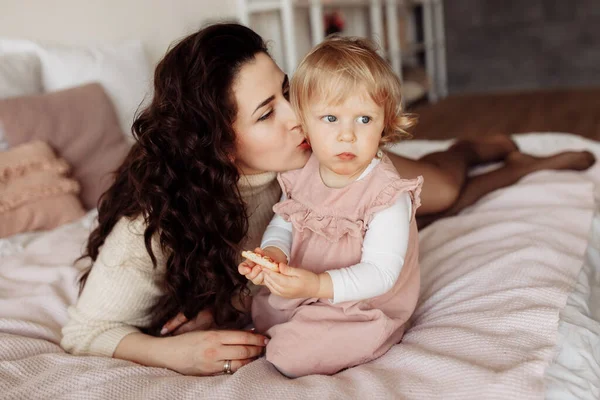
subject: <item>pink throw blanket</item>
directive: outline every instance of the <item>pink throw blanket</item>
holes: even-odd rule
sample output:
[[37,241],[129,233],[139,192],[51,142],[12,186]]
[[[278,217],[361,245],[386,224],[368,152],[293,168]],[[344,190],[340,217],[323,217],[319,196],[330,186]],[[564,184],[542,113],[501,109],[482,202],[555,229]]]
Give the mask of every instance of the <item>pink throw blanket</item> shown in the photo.
[[589,174],[543,172],[530,176],[514,186],[488,196],[459,216],[437,222],[421,233],[422,295],[412,325],[401,343],[373,362],[344,371],[334,376],[311,376],[291,381],[278,373],[262,358],[232,375],[201,378],[183,376],[168,370],[143,367],[126,361],[97,357],[77,357],[65,354],[59,346],[60,328],[66,319],[66,307],[76,299],[77,291],[74,281],[78,271],[69,264],[79,255],[95,214],[90,213],[80,221],[49,232],[14,237],[0,242],[0,397],[9,399],[60,398],[196,399],[273,398],[296,399],[316,398],[499,399],[539,399],[543,397],[543,373],[551,359],[556,341],[558,315],[581,267],[593,210],[593,180],[589,177],[600,172],[597,167]]

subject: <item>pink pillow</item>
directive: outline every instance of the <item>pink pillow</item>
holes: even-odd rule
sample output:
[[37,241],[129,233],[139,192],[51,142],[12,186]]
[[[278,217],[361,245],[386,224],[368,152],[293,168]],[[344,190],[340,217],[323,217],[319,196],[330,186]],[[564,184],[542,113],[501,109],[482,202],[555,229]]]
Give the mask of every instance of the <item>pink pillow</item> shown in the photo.
[[0,152],[0,237],[6,237],[19,233],[38,230],[48,230],[81,217],[85,214],[77,195],[80,189],[79,184],[74,180],[66,176],[69,166],[65,160],[57,159],[48,145],[40,141],[35,141],[14,148],[5,152]]
[[48,143],[57,153],[59,157],[64,158],[72,167],[73,176],[81,185],[80,199],[87,210],[96,207],[99,197],[112,183],[112,174],[122,162],[130,147],[120,128],[114,108],[102,87],[98,84],[87,85],[61,91],[37,95],[0,100],[0,121],[4,128],[5,139],[10,145],[14,146],[34,140],[41,140]]

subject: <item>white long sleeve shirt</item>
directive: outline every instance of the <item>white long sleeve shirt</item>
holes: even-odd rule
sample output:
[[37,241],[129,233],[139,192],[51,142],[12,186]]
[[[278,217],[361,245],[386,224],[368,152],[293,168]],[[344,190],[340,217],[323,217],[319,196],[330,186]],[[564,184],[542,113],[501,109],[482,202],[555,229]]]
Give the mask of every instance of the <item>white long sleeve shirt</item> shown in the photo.
[[[375,297],[385,293],[391,289],[398,278],[403,267],[408,245],[409,231],[412,214],[412,201],[409,193],[402,193],[393,205],[375,214],[365,234],[363,244],[361,261],[357,264],[345,268],[326,271],[332,279],[334,296],[331,302],[357,301]],[[272,246],[278,248],[285,254],[289,263],[292,241],[292,223],[285,221],[280,215],[275,215],[264,233],[261,248]],[[358,179],[362,179],[370,173],[380,160],[375,158]],[[285,193],[280,200],[286,200]]]

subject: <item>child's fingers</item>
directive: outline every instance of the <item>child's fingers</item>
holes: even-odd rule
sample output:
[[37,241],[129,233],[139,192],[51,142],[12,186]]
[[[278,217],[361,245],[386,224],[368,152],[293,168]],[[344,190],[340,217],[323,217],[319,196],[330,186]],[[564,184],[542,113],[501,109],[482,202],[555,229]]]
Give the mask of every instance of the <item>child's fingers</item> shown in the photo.
[[248,279],[254,281],[255,278],[259,275],[262,270],[260,266],[254,266],[246,276]]
[[[271,272],[272,271],[265,271],[265,275],[264,277],[265,285],[266,283],[270,290],[272,286],[278,293],[282,293],[284,289],[286,283],[281,281],[282,276],[280,274]],[[270,285],[271,287],[268,286]]]
[[292,267],[288,265],[285,263],[279,263],[279,268],[280,274],[287,276],[297,276],[297,268]]
[[281,295],[281,291],[278,289],[277,288],[275,284],[270,277],[266,274],[265,273],[264,280],[264,285],[267,286],[267,287],[271,293],[273,293],[277,295]]
[[286,286],[290,284],[291,278],[285,275],[269,270],[265,270],[266,275],[274,282],[281,286]]
[[256,285],[264,285],[264,275],[262,271],[251,281]]
[[242,275],[247,275],[252,272],[251,271],[252,269],[244,262],[243,262],[238,265],[238,272]]
[[254,262],[249,261],[245,261],[241,263],[240,263],[238,267],[238,272],[243,275],[245,275],[249,274],[256,265]]

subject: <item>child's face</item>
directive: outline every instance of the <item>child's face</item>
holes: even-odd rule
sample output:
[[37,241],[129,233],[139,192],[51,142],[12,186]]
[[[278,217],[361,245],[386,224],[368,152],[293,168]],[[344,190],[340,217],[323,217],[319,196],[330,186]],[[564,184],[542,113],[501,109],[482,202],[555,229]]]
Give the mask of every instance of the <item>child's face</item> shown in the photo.
[[384,109],[373,101],[366,90],[357,90],[355,94],[345,99],[339,104],[333,105],[324,101],[313,102],[306,116],[306,130],[314,153],[320,163],[321,167],[340,177],[357,178],[369,164],[375,156],[378,150],[384,127]]

